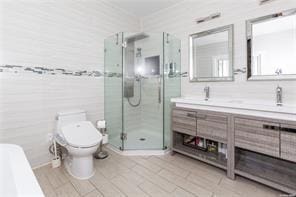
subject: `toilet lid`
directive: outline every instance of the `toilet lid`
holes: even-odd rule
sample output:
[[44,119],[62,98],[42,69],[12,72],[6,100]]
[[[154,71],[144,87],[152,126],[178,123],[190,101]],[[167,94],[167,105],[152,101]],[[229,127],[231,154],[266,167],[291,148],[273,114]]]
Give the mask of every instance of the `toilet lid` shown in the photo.
[[89,147],[97,145],[102,140],[102,136],[100,132],[95,128],[91,122],[87,121],[81,121],[79,122],[73,123],[62,127],[61,130],[62,134],[63,134],[65,139],[69,145],[77,147]]

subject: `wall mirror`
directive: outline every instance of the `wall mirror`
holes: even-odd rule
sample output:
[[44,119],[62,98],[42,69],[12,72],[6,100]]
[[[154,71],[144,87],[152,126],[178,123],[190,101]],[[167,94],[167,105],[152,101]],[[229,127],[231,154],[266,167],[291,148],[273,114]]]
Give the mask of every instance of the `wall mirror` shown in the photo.
[[248,80],[267,80],[290,79],[296,79],[296,9],[286,11],[250,20],[247,21],[247,74]]
[[191,82],[214,81],[233,81],[233,25],[229,25],[223,27],[217,28],[210,30],[190,35],[189,38],[189,48],[190,80]]

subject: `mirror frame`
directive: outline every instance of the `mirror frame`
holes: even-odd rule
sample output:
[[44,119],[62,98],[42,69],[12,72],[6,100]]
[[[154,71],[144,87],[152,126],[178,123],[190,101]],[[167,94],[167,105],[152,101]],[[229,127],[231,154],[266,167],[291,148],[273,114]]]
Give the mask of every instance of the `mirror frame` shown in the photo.
[[[233,41],[233,37],[234,25],[233,24],[220,27],[205,31],[189,35],[189,82],[211,82],[234,81],[234,74],[233,55],[233,45],[234,45]],[[224,31],[228,31],[228,41],[229,61],[229,67],[231,68],[231,72],[232,76],[226,77],[194,77],[193,68],[193,39],[213,34],[219,33]]]
[[288,10],[260,17],[252,19],[246,21],[246,31],[247,51],[247,80],[250,81],[260,81],[281,80],[296,80],[296,74],[275,75],[258,75],[256,76],[252,75],[252,42],[253,44],[252,26],[255,24],[262,23],[268,21],[275,20],[279,18],[284,17],[295,15],[296,15],[296,9],[291,9],[289,10]]

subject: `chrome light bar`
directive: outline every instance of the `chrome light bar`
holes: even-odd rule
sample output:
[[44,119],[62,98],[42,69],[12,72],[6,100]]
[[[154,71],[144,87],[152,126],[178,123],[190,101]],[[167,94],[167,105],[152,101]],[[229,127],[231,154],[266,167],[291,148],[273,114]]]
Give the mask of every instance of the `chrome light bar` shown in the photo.
[[259,5],[261,5],[269,3],[273,1],[276,1],[274,0],[259,0]]
[[197,24],[205,22],[211,20],[218,18],[221,16],[221,13],[219,12],[212,14],[206,17],[203,17],[196,19],[196,22]]

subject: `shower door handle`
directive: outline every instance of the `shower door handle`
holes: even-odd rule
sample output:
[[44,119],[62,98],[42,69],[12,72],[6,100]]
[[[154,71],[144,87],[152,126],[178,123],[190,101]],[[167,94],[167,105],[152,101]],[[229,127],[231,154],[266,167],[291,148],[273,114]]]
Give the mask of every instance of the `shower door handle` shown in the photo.
[[158,102],[160,105],[161,101],[161,78],[159,75],[158,84]]

